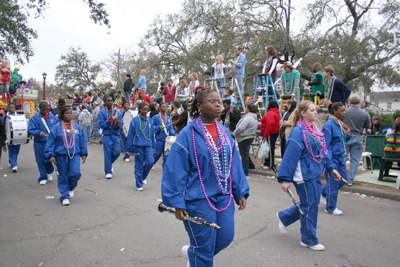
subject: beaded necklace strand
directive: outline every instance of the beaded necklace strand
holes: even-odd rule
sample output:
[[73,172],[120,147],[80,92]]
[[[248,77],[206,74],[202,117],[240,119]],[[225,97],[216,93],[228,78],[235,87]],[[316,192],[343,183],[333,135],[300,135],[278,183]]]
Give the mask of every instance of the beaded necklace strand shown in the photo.
[[[61,125],[63,141],[64,146],[67,150],[68,154],[68,156],[71,160],[74,156],[75,154],[75,127],[73,122],[70,122],[70,127],[69,132],[64,121],[62,121]],[[71,147],[74,147],[74,151],[72,155],[70,153],[69,149],[73,148]],[[68,144],[68,137],[70,137],[70,141]]]
[[[142,132],[146,140],[150,140],[151,136],[151,132],[149,120],[147,118],[143,124],[140,113],[138,116],[139,118],[140,125],[140,129]],[[146,136],[145,131],[148,126],[149,132],[148,137]]]
[[[307,152],[309,156],[313,161],[318,170],[318,166],[317,163],[321,163],[321,162],[324,157],[325,162],[324,163],[324,170],[320,174],[324,173],[326,169],[326,159],[327,151],[326,142],[324,136],[324,135],[313,123],[313,127],[309,126],[303,119],[299,119],[298,125],[301,129],[302,131],[303,137]],[[318,155],[315,155],[312,148],[312,143],[314,143],[319,151]],[[302,129],[303,128],[299,125],[303,125],[305,129]]]
[[[211,202],[205,190],[198,159],[194,130],[194,128],[192,125],[192,134],[194,150],[197,169],[198,169],[199,177],[203,192],[211,208],[218,212],[225,210],[229,207],[232,199],[232,174],[231,170],[233,157],[232,154],[232,146],[225,132],[217,121],[215,122],[216,124],[218,136],[217,138],[220,142],[220,147],[218,148],[203,121],[202,121],[200,117],[195,121],[199,127],[201,131],[208,150],[211,159],[212,159],[211,163],[217,182],[221,189],[223,194],[231,195],[230,196],[229,202],[225,208],[219,209],[215,208]],[[229,159],[227,156],[229,148]],[[227,190],[229,183],[229,191]],[[221,155],[221,161],[219,153]],[[222,150],[222,152],[218,151]]]

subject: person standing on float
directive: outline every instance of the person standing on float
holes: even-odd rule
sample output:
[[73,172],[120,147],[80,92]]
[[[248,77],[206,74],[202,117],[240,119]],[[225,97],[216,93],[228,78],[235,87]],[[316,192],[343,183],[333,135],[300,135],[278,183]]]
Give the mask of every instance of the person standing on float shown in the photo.
[[162,183],[162,200],[165,205],[176,208],[175,217],[183,221],[185,212],[192,216],[200,217],[211,223],[216,223],[222,229],[216,230],[185,220],[184,225],[190,240],[190,245],[182,247],[182,252],[187,262],[187,266],[213,266],[214,256],[227,247],[233,241],[234,233],[234,216],[235,208],[234,201],[239,206],[239,210],[243,210],[246,206],[246,200],[249,196],[249,188],[235,143],[228,129],[216,121],[220,114],[222,106],[218,94],[215,90],[199,88],[196,92],[195,99],[192,104],[191,114],[194,119],[178,135],[176,140],[172,147],[164,168]]
[[39,105],[40,112],[32,117],[29,122],[28,132],[34,137],[34,150],[36,162],[39,170],[40,176],[38,179],[39,185],[45,185],[49,181],[53,180],[52,174],[54,170],[53,166],[50,161],[46,158],[44,153],[47,140],[51,130],[58,120],[54,115],[48,112],[48,102],[41,102]]
[[316,236],[318,213],[318,206],[320,201],[321,191],[321,182],[320,175],[326,171],[331,174],[339,181],[341,175],[330,165],[326,163],[327,149],[324,134],[313,124],[317,117],[317,113],[315,105],[309,100],[300,103],[294,115],[293,122],[294,127],[291,132],[286,144],[286,150],[279,169],[278,176],[278,182],[282,184],[282,188],[285,193],[290,186],[290,182],[294,184],[300,199],[300,207],[305,216],[301,216],[295,205],[285,210],[276,213],[279,223],[279,229],[281,233],[286,234],[286,227],[300,219],[301,225],[301,240],[300,245],[311,249],[320,251],[325,249]]

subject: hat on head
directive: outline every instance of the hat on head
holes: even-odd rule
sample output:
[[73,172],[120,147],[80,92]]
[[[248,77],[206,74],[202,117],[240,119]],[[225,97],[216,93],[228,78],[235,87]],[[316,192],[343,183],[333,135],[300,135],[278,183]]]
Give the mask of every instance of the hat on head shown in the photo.
[[288,61],[287,60],[284,64],[284,65],[289,66],[293,66],[292,62]]
[[398,122],[400,122],[400,117],[397,117],[395,121],[395,123]]
[[172,82],[173,81],[171,77],[170,79],[169,77],[168,82],[171,81]]
[[65,100],[61,98],[58,100],[58,105],[65,105]]
[[74,91],[75,94],[79,96],[80,94],[78,90]]

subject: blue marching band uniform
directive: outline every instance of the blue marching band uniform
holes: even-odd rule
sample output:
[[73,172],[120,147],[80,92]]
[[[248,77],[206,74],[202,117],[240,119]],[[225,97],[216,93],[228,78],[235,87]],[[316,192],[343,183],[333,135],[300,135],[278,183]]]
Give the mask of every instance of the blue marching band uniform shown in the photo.
[[[314,246],[319,244],[316,234],[317,229],[318,209],[321,193],[321,183],[320,174],[324,172],[325,161],[323,158],[318,164],[312,160],[308,154],[303,136],[302,129],[305,130],[305,126],[301,125],[293,128],[287,141],[286,146],[286,150],[278,172],[278,182],[282,183],[283,181],[294,184],[300,199],[299,205],[305,215],[301,217],[295,205],[285,210],[278,212],[278,217],[285,227],[290,225],[300,219],[301,225],[301,242],[308,246]],[[311,147],[314,155],[318,155],[320,152],[316,144],[311,141]],[[334,168],[332,164],[326,164],[326,172],[331,173]]]
[[[19,154],[20,148],[21,145],[17,144],[18,145],[7,145],[9,158],[9,164],[11,165],[11,169],[17,168],[17,159]],[[6,115],[11,116],[23,116],[21,115],[20,115],[15,112],[11,114],[8,111]],[[7,116],[3,116],[2,119],[3,124],[4,124],[5,118]],[[10,141],[9,139],[8,141]]]
[[[165,116],[166,118],[165,123],[161,113],[159,113],[153,117],[156,144],[155,149],[154,159],[154,163],[155,165],[163,153],[164,151],[165,141],[167,136],[175,136],[176,134],[172,125],[172,121],[170,117],[166,113]],[[163,157],[163,162],[162,166],[164,170],[164,167],[168,156],[164,154]],[[161,125],[162,126],[168,126],[163,130],[160,129]]]
[[[222,126],[228,137],[232,146],[232,163],[231,167],[232,177],[232,192],[228,195],[223,193],[216,179],[214,171],[210,163],[211,159],[201,131],[195,120],[190,122],[179,134],[171,149],[170,154],[165,165],[162,180],[162,200],[165,205],[185,210],[192,216],[200,217],[210,222],[219,225],[222,229],[216,230],[202,226],[186,220],[183,222],[190,239],[190,245],[188,249],[188,255],[191,266],[213,266],[213,257],[218,253],[229,245],[233,241],[234,233],[234,211],[235,213],[234,201],[239,202],[243,197],[247,198],[249,195],[249,187],[244,173],[239,155],[235,146],[235,142],[226,127]],[[211,207],[203,191],[199,177],[194,150],[192,132],[192,126],[194,130],[194,137],[196,141],[196,149],[198,157],[198,161],[201,167],[201,176],[203,180],[204,189],[208,196],[210,202],[217,209],[222,209],[227,206],[232,195],[234,200],[225,210],[218,212]],[[228,147],[226,153],[229,154],[229,149]],[[218,139],[218,147],[221,143]]]
[[[46,120],[44,116],[39,112],[39,113],[35,115],[30,119],[29,124],[28,130],[34,138],[34,150],[36,162],[39,170],[40,176],[38,179],[39,184],[43,180],[48,180],[48,177],[53,173],[54,169],[52,164],[49,160],[45,155],[45,148],[47,140],[51,130],[58,121],[58,120],[53,114],[49,112]],[[47,135],[44,137],[40,137],[39,135],[41,131]]]
[[[105,170],[106,178],[111,178],[113,170],[112,165],[119,157],[121,152],[120,141],[119,134],[120,136],[120,130],[123,126],[123,121],[121,113],[118,110],[114,109],[110,113],[106,107],[99,111],[98,117],[99,127],[103,130],[102,135],[103,133],[103,140],[104,162],[104,166]],[[109,122],[108,119],[113,116],[115,116],[115,113],[118,113],[118,120],[122,124],[118,126],[115,122]]]
[[[49,159],[55,156],[57,169],[59,173],[58,176],[58,188],[61,194],[60,200],[61,202],[65,199],[70,199],[70,195],[69,192],[74,190],[81,176],[80,167],[80,157],[88,155],[87,144],[82,128],[77,124],[72,121],[69,123],[74,124],[75,132],[71,134],[75,135],[74,146],[68,149],[65,146],[63,141],[62,122],[61,120],[52,128],[47,140],[45,150],[45,156]],[[69,144],[70,143],[72,136],[67,138]],[[71,125],[70,130],[73,126]]]
[[[345,180],[347,180],[347,176],[346,165],[344,157],[345,153],[345,142],[348,142],[351,138],[351,134],[347,136],[342,136],[345,135],[340,127],[332,117],[324,124],[322,131],[324,135],[326,141],[328,153],[327,156],[327,163],[325,163],[331,167],[328,169],[336,169]],[[327,183],[326,185],[322,187],[322,195],[326,200],[326,211],[332,214],[336,208],[338,193],[339,189],[346,183],[342,180],[336,181],[330,172],[326,171],[325,175]]]
[[153,120],[148,116],[144,117],[139,114],[135,117],[131,121],[128,134],[127,141],[128,152],[135,153],[135,168],[136,188],[140,190],[143,188],[143,184],[147,183],[145,179],[146,179],[152,167],[154,162],[153,149],[155,149],[154,129]]

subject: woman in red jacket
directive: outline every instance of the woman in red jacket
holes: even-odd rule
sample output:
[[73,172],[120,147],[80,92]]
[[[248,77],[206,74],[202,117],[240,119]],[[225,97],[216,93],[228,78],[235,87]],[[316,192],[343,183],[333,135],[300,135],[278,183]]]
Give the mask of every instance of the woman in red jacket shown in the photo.
[[278,105],[276,101],[269,101],[267,104],[267,112],[261,120],[261,134],[268,142],[270,149],[270,153],[269,158],[264,160],[264,165],[262,168],[265,170],[272,169],[277,175],[277,171],[275,163],[275,144],[278,137],[280,128],[279,124],[280,120],[280,116],[278,108]]

